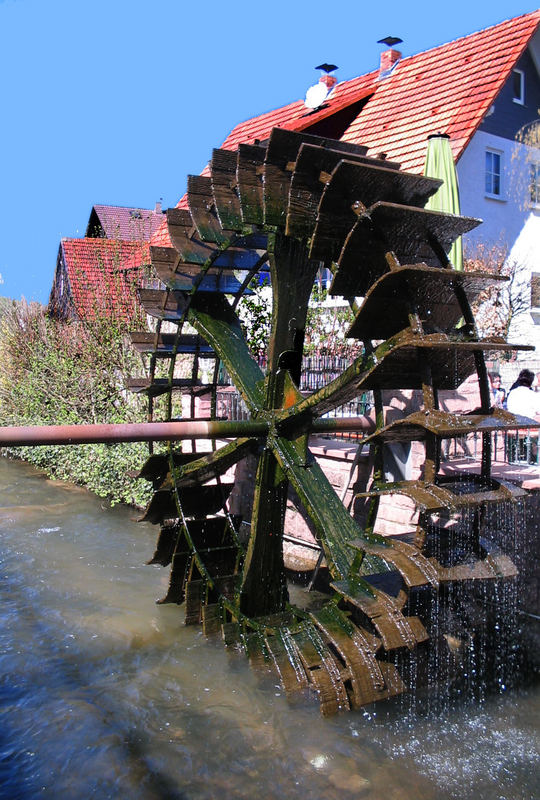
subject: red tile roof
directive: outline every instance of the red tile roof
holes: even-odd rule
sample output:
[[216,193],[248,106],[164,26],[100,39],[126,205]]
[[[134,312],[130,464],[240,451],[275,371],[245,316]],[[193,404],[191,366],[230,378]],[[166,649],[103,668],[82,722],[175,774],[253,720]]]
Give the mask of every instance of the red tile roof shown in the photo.
[[91,228],[97,220],[104,232],[106,238],[126,241],[149,240],[162,223],[164,216],[159,205],[154,209],[147,209],[101,205],[94,205],[90,216],[86,236],[93,236],[95,232]]
[[378,84],[378,72],[374,71],[365,75],[337,84],[332,93],[319,110],[310,111],[304,106],[304,101],[300,100],[278,109],[253,118],[236,126],[222,144],[223,149],[236,149],[240,143],[253,143],[255,139],[263,140],[268,137],[273,127],[280,127],[289,130],[300,131],[310,127],[335,114],[344,108],[368,96],[374,92]]
[[[59,262],[63,261],[69,286],[69,293],[72,305],[77,317],[88,320],[94,319],[102,312],[122,322],[131,322],[139,309],[135,291],[143,274],[143,265],[149,262],[148,244],[141,242],[129,242],[96,238],[83,238],[81,239],[62,239],[60,247]],[[50,306],[54,305],[54,287],[51,295]]]
[[420,172],[424,167],[427,135],[439,132],[449,134],[455,161],[460,157],[530,41],[540,21],[540,10],[507,21],[411,57],[399,61],[390,77],[380,81],[377,90],[341,138],[345,141],[369,146],[371,155],[382,151],[387,153],[389,159],[400,162],[405,170]]
[[[399,61],[388,78],[378,80],[378,70],[339,84],[321,109],[313,113],[307,113],[302,99],[237,125],[222,144],[224,149],[236,149],[239,143],[253,143],[254,139],[265,140],[273,127],[302,131],[363,99],[369,98],[341,138],[345,141],[369,146],[371,156],[385,151],[389,160],[399,162],[403,169],[421,173],[424,164],[428,134],[440,132],[449,134],[455,161],[459,159],[540,24],[540,9]],[[165,221],[150,240],[152,245],[171,246]],[[188,207],[184,196],[176,207]]]

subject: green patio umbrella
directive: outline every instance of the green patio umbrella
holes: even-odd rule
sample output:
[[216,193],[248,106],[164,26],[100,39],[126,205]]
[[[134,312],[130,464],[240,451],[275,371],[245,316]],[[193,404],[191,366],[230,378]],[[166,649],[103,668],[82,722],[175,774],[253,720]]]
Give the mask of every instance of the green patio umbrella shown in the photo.
[[[458,180],[448,134],[437,133],[429,136],[423,175],[444,180],[439,190],[427,201],[426,208],[457,214],[460,214],[460,208]],[[448,256],[456,270],[463,271],[463,252],[461,236],[453,245]]]

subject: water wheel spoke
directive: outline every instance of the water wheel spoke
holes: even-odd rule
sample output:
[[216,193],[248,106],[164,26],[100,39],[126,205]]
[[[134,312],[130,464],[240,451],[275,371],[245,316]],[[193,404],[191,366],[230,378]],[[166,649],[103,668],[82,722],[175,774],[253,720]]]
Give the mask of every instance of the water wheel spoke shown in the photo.
[[258,364],[253,358],[245,340],[238,317],[222,295],[197,296],[193,301],[190,308],[189,319],[209,343],[215,348],[247,405],[254,413],[264,405],[264,376]]
[[[323,547],[330,572],[336,577],[348,575],[352,562],[352,552],[348,543],[362,537],[362,531],[343,506],[330,483],[319,465],[313,457],[309,457],[306,463],[300,456],[292,443],[283,437],[275,439],[274,447],[279,463],[308,513]],[[376,557],[372,560],[366,559],[374,569],[388,569],[383,561]],[[372,590],[366,583],[365,590],[369,596]]]

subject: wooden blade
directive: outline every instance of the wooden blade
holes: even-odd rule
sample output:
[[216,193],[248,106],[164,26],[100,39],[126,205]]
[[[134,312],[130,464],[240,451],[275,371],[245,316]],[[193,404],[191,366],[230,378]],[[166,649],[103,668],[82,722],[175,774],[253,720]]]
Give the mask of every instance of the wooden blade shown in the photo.
[[474,340],[450,338],[444,334],[422,335],[407,329],[380,345],[370,356],[360,356],[338,377],[297,405],[294,413],[310,412],[314,416],[319,416],[351,400],[364,391],[378,389],[421,389],[423,385],[423,372],[426,362],[430,365],[434,388],[440,389],[454,389],[476,370],[475,354],[491,351],[529,350],[531,346],[502,343],[498,340]]
[[199,485],[224,474],[229,469],[249,454],[255,451],[258,446],[258,439],[240,438],[216,450],[179,467],[175,471],[175,482],[178,488],[187,488]]

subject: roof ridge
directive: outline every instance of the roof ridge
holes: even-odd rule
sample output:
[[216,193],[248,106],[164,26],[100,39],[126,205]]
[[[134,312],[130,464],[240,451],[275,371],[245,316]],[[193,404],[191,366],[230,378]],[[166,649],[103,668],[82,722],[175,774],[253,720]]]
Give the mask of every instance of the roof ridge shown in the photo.
[[527,12],[516,17],[512,17],[478,30],[450,40],[435,46],[401,58],[400,63],[404,62],[422,55],[433,52],[439,49],[448,47],[450,45],[456,44],[469,38],[483,34],[509,23],[515,24],[518,20],[522,20],[527,17],[534,18],[535,16],[540,24],[540,8],[531,12]]
[[[274,114],[278,111],[283,111],[300,103],[304,104],[304,98],[298,98],[283,105],[252,116],[244,120],[239,122],[231,129],[231,133],[239,127],[244,126],[253,120],[259,120],[265,117],[265,116]],[[352,82],[378,75],[379,69],[374,69],[336,83],[332,90],[333,96],[337,90]],[[327,99],[336,100],[335,96]],[[229,138],[230,134],[228,135],[224,141],[225,141]]]
[[116,238],[94,237],[85,237],[61,237],[61,242],[68,242],[91,243],[94,245],[102,245],[111,246],[119,244],[136,247],[140,247],[149,243],[145,240],[132,240]]
[[148,211],[153,213],[155,210],[155,208],[151,208],[135,206],[129,206],[117,205],[102,203],[94,203],[92,208],[108,208],[128,210]]

